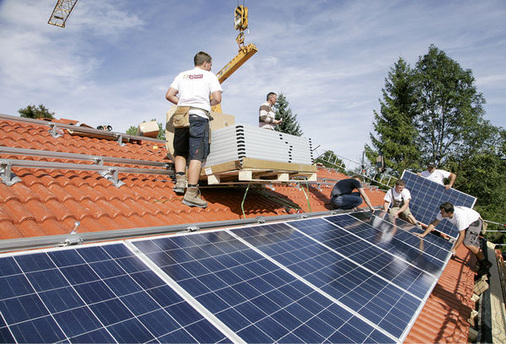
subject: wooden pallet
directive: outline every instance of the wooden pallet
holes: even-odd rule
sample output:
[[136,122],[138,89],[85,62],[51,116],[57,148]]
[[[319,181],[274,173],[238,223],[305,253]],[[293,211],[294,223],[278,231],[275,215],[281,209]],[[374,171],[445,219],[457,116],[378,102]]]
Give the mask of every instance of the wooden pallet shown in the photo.
[[236,182],[288,182],[295,181],[295,178],[303,178],[309,181],[317,181],[317,170],[316,166],[312,165],[295,164],[248,158],[243,158],[240,162],[239,160],[212,166],[207,166],[202,169],[201,180],[207,180],[208,185]]

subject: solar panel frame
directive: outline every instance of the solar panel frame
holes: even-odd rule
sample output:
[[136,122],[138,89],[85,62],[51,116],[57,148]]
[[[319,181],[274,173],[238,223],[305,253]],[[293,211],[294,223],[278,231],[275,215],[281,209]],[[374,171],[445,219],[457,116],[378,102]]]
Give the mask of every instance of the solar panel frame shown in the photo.
[[[449,202],[457,206],[463,206],[473,208],[476,202],[476,197],[464,193],[453,188],[446,190],[445,186],[417,175],[415,173],[405,170],[400,178],[406,183],[405,187],[409,190],[411,194],[410,209],[416,219],[423,224],[428,225],[434,220],[439,212],[439,206],[445,202]],[[456,227],[444,218],[434,229],[454,239],[458,238],[458,231]]]
[[[46,250],[8,256],[2,255],[0,259],[0,309],[1,313],[0,338],[5,342],[56,342],[60,341],[81,342],[132,342],[158,340],[164,341],[167,336],[186,342],[201,342],[205,341],[230,342],[224,334],[220,332],[188,304],[152,271],[145,265],[121,242],[102,245],[65,249]],[[156,319],[167,319],[163,324],[153,322],[153,315],[156,311]],[[184,324],[179,313],[189,315]]]
[[[218,231],[222,238],[227,237],[225,241],[209,239],[207,243],[202,243],[201,238],[214,236],[213,231],[198,235],[172,236],[156,240],[160,243],[160,247],[168,248],[173,256],[179,256],[180,260],[165,266],[154,260],[153,261],[177,283],[189,292],[200,303],[214,314],[247,342],[257,341],[264,342],[281,342],[334,341],[345,333],[353,333],[355,337],[340,337],[349,341],[363,341],[374,342],[376,337],[380,342],[390,342],[394,340],[383,334],[372,324],[368,324],[344,308],[338,307],[329,299],[303,281],[298,279],[286,270],[228,232]],[[210,258],[197,247],[203,244],[212,251],[221,253]],[[147,241],[142,240],[132,242],[142,252]],[[204,262],[204,268],[194,269],[194,261]],[[309,328],[307,323],[319,323],[316,329]],[[148,247],[146,254],[150,259],[154,251]],[[218,271],[213,271],[207,267],[218,267]],[[336,324],[340,324],[340,331],[335,331]],[[184,255],[189,252],[193,259]],[[181,273],[180,269],[184,269],[186,273]],[[225,294],[228,300],[222,299]],[[154,239],[151,244],[156,245]],[[263,332],[268,328],[268,333]]]
[[407,229],[395,225],[379,211],[368,216],[363,213],[333,215],[278,223],[136,239],[100,244],[0,255],[0,340],[14,342],[82,341],[91,342],[136,342],[140,341],[225,342],[402,342],[416,319],[447,261],[451,246],[443,245],[438,249],[437,239],[424,241],[427,249],[419,247],[420,240]]

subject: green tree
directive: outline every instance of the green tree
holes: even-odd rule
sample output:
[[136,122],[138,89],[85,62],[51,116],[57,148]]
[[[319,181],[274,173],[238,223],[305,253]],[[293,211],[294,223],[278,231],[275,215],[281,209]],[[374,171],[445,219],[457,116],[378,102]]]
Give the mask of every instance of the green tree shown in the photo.
[[289,134],[296,136],[302,136],[303,133],[297,120],[297,114],[293,115],[288,102],[286,98],[283,93],[280,93],[274,107],[275,107],[276,119],[282,119],[281,124],[277,125],[275,129],[277,131]]
[[383,152],[384,162],[386,168],[401,172],[406,169],[413,168],[418,168],[421,154],[419,148],[416,144],[418,140],[418,132],[415,127],[414,123],[417,115],[417,108],[416,85],[414,77],[414,72],[401,57],[388,74],[388,76],[385,80],[385,87],[382,91],[383,96],[383,100],[380,100],[380,113],[374,112],[374,129],[377,135],[370,133],[371,142],[373,147],[366,145],[365,150],[368,158],[371,162],[377,159],[379,152]]
[[[506,207],[506,162],[504,152],[504,148],[506,140],[506,130],[493,127],[491,130],[495,132],[489,145],[480,151],[468,156],[461,157],[457,156],[453,156],[448,159],[448,165],[457,175],[457,183],[459,190],[477,197],[476,209],[482,216],[486,220],[506,224],[506,214],[503,212]],[[491,233],[486,236],[492,241],[495,242],[504,240],[504,236]],[[491,225],[488,229],[505,229],[495,225]]]
[[30,105],[25,108],[18,110],[19,114],[20,112],[20,117],[30,118],[35,119],[43,118],[54,119],[54,112],[49,112],[49,111],[44,105],[40,104],[37,108],[35,105]]
[[469,155],[477,149],[480,149],[479,145],[490,139],[490,131],[480,129],[486,124],[483,118],[484,111],[483,106],[485,100],[474,84],[474,78],[470,69],[465,70],[457,63],[432,44],[427,54],[419,58],[416,67],[419,115],[417,118],[416,125],[419,131],[419,144],[423,153],[424,162],[433,161],[442,166],[450,155],[458,155],[462,156]]

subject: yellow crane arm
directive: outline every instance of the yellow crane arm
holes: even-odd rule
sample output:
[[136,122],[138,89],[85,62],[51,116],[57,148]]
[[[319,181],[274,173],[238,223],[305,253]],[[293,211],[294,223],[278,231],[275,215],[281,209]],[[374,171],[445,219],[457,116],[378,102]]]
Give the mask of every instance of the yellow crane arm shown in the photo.
[[57,26],[64,28],[65,27],[65,23],[76,4],[79,0],[58,0],[54,8],[48,23],[49,24]]
[[[237,55],[226,65],[219,71],[216,75],[220,83],[221,84],[241,66],[252,56],[258,51],[257,47],[251,43],[250,44],[240,49]],[[220,104],[212,107],[212,112],[222,113]]]
[[231,75],[241,66],[252,56],[258,51],[257,47],[251,43],[250,44],[240,49],[237,55],[226,65],[216,74],[220,83],[222,83]]

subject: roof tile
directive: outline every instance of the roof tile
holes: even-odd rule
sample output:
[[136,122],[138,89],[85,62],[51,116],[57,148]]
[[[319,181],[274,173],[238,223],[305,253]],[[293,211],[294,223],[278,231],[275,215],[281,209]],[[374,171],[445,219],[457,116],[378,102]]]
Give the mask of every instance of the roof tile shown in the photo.
[[[75,228],[76,220],[80,222],[79,233],[124,229],[201,223],[211,221],[219,221],[302,212],[330,210],[329,199],[334,182],[349,177],[332,169],[318,167],[318,184],[270,184],[251,187],[246,195],[246,185],[231,187],[203,187],[200,191],[210,205],[205,209],[185,207],[181,204],[182,198],[172,191],[173,181],[169,176],[136,174],[120,174],[120,178],[125,184],[119,188],[96,172],[84,171],[18,168],[14,167],[13,171],[22,181],[9,187],[0,182],[0,239],[66,234]],[[461,246],[457,253],[462,260],[451,260],[406,339],[405,343],[434,342],[466,342],[469,329],[467,319],[474,305],[470,301],[474,275],[468,264],[474,264],[465,247]],[[59,128],[60,138],[51,137],[48,122],[25,123],[14,119],[0,119],[0,146],[54,151],[79,154],[114,157],[162,162],[169,162],[164,145],[146,140],[131,141],[121,145],[114,139],[105,139],[70,134],[68,130]],[[0,154],[0,158],[84,163],[72,160]],[[382,204],[384,193],[375,189],[365,189],[372,203],[377,206]],[[60,120],[61,123],[78,123],[71,120]],[[142,167],[125,163],[120,166]]]

